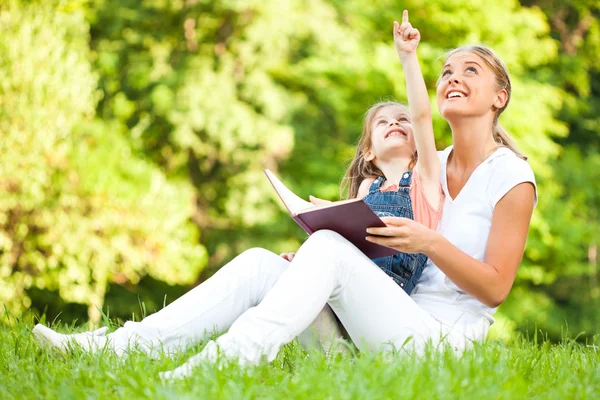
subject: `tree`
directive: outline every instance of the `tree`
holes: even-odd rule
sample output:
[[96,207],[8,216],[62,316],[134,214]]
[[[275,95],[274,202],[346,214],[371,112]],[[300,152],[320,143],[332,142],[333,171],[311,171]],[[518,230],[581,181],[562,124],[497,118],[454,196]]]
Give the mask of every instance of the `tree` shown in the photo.
[[539,233],[530,238],[528,245],[529,267],[521,270],[518,293],[507,306],[521,330],[534,321],[555,339],[562,337],[565,323],[574,334],[583,333],[582,338],[592,336],[600,328],[600,320],[597,316],[599,301],[597,246],[600,241],[600,203],[598,198],[600,161],[598,154],[600,147],[600,96],[598,54],[600,47],[600,9],[597,2],[584,0],[569,2],[548,0],[544,1],[523,1],[529,6],[543,10],[551,27],[551,35],[559,45],[559,55],[536,73],[538,79],[556,86],[561,92],[562,103],[555,115],[568,126],[568,135],[554,139],[562,147],[559,156],[552,164],[553,175],[545,177],[539,212]]
[[0,90],[0,130],[2,134],[0,182],[4,194],[0,199],[0,301],[11,310],[18,311],[31,305],[25,290],[33,287],[58,291],[64,300],[88,305],[88,316],[97,321],[108,282],[123,277],[135,281],[147,273],[172,283],[192,282],[205,262],[206,252],[198,242],[198,233],[189,221],[192,211],[189,185],[169,183],[158,168],[134,154],[117,126],[92,119],[97,96],[96,87],[97,77],[89,63],[88,28],[83,11],[75,1],[9,1],[0,5],[0,19],[2,23],[0,72],[4,78]]

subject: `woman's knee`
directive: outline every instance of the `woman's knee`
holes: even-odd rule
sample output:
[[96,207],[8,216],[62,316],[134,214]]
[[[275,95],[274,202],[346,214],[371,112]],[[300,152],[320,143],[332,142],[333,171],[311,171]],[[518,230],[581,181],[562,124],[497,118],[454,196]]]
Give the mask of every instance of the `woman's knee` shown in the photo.
[[320,230],[315,232],[306,240],[305,244],[312,243],[327,243],[328,246],[336,244],[342,244],[347,241],[345,238],[336,232],[331,230]]
[[240,254],[235,260],[245,271],[254,271],[269,274],[279,275],[285,270],[289,262],[283,259],[283,258],[272,252],[262,248],[251,248]]
[[338,233],[330,230],[320,230],[313,233],[300,248],[305,250],[309,248],[313,251],[322,254],[326,253],[331,254],[340,251],[347,250],[349,246],[353,246],[350,242]]
[[270,251],[263,248],[255,247],[256,248],[251,248],[246,250],[239,255],[238,257],[242,257],[246,259],[250,259],[260,261],[264,259],[267,259],[271,257],[276,255]]

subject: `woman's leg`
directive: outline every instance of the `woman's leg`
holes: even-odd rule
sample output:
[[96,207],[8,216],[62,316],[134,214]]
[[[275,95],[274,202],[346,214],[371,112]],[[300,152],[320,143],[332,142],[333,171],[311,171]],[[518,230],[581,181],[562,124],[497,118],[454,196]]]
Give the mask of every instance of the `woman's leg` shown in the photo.
[[[290,263],[273,253],[263,249],[255,248],[246,251],[224,266],[212,277],[161,310],[145,318],[140,322],[127,321],[123,327],[108,335],[104,336],[105,327],[97,331],[71,335],[59,334],[46,327],[39,325],[34,328],[34,334],[42,340],[64,349],[73,339],[85,349],[92,350],[108,347],[120,355],[132,348],[145,352],[160,351],[172,353],[197,343],[205,338],[207,333],[222,334],[246,310],[258,304],[273,286]],[[325,306],[312,325],[299,336],[300,344],[307,350],[316,349],[328,352],[336,339],[342,337],[342,329],[330,308]]]
[[183,349],[204,339],[207,333],[223,333],[246,310],[257,305],[274,285],[290,263],[275,254],[263,249],[256,248],[245,251],[222,268],[212,277],[161,310],[145,318],[140,322],[126,322],[123,327],[104,337],[86,334],[72,335],[62,335],[42,326],[35,326],[34,333],[43,340],[65,349],[73,339],[85,349],[92,350],[106,347],[111,348],[121,355],[131,346],[145,352],[163,350],[168,353]]
[[339,320],[329,305],[327,303],[308,328],[298,335],[297,339],[302,348],[306,351],[315,351],[323,353],[328,357],[334,354],[350,354],[349,344],[350,338]]
[[292,262],[260,304],[243,313],[233,324],[228,332],[206,346],[204,350],[181,367],[162,376],[168,378],[188,375],[194,365],[203,360],[215,360],[220,352],[224,357],[237,359],[242,365],[255,364],[264,359],[271,361],[275,358],[280,348],[309,326],[325,305],[329,304],[359,349],[377,349],[387,345],[399,347],[410,339],[411,347],[421,349],[429,338],[438,339],[442,331],[441,324],[423,310],[398,286],[369,259],[350,243],[338,234],[330,231],[319,231],[312,235],[299,250]]

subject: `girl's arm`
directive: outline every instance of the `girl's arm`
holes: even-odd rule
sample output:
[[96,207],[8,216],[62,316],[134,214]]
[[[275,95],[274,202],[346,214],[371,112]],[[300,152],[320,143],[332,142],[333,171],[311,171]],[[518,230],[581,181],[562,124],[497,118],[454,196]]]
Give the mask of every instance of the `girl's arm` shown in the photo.
[[510,190],[496,205],[493,212],[491,228],[487,244],[485,262],[480,262],[456,247],[440,234],[407,218],[381,218],[389,227],[381,228],[370,228],[366,231],[372,236],[368,236],[367,240],[405,252],[426,254],[445,274],[453,282],[464,291],[490,307],[496,307],[504,301],[510,291],[523,255],[528,229],[534,206],[535,194],[533,185],[529,183],[521,183]]
[[440,164],[435,145],[432,121],[432,115],[430,101],[416,53],[417,46],[420,40],[420,34],[418,30],[412,27],[408,20],[408,11],[404,10],[401,26],[396,20],[394,24],[394,39],[397,51],[404,69],[410,113],[414,138],[418,155],[418,160],[416,168],[421,180],[426,198],[434,208],[438,210],[441,199],[440,182]]
[[358,192],[356,198],[362,199],[363,198],[369,194],[369,190],[371,185],[376,178],[374,177],[370,177],[362,181],[359,187]]

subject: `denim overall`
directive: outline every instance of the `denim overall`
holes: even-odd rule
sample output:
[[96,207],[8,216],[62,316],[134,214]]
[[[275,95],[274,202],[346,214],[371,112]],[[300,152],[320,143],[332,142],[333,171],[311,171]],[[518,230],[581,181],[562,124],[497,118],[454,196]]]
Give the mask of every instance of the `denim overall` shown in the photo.
[[[386,178],[379,177],[371,184],[368,195],[363,198],[367,205],[380,217],[402,217],[414,219],[411,199],[409,195],[409,190],[412,174],[412,170],[403,174],[397,192],[391,191],[383,192],[379,191]],[[393,256],[377,258],[372,260],[398,284],[407,294],[411,293],[422,273],[428,257],[423,254],[416,254],[400,253]]]

